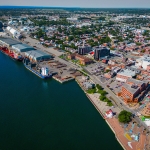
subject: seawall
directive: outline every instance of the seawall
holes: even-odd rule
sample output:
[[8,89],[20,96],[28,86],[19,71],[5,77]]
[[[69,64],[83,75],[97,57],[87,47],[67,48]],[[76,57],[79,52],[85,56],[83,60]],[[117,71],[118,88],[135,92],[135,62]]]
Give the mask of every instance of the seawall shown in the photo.
[[103,120],[104,118],[107,124],[113,132],[114,133],[117,140],[124,150],[126,150],[122,143],[121,142],[117,137],[115,130],[113,129],[111,125],[107,120],[108,119],[105,119],[105,117],[101,110],[97,107],[99,106],[96,106],[96,104],[94,102],[89,96],[85,90],[81,85],[77,79],[74,80],[77,82],[78,86],[79,85],[86,95],[91,102],[100,114],[102,116]]

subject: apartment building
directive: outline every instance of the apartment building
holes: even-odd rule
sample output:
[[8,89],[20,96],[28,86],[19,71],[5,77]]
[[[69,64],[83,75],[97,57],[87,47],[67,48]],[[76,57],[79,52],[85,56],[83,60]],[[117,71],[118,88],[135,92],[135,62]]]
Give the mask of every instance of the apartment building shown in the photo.
[[94,50],[94,59],[98,61],[98,60],[102,60],[101,59],[106,57],[110,55],[110,49],[109,49],[105,47],[96,47]]
[[120,96],[126,104],[127,103],[137,103],[141,100],[145,93],[148,89],[148,82],[141,81],[134,79],[127,79],[126,83],[122,86],[122,88],[120,92],[118,92],[118,96]]

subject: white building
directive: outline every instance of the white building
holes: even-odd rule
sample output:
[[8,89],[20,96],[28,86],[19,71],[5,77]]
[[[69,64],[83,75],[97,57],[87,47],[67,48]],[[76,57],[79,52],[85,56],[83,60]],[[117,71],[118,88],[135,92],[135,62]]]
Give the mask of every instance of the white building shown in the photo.
[[141,67],[146,70],[148,65],[150,65],[150,57],[148,56],[144,56],[138,59],[136,59],[135,67],[136,66],[137,67]]
[[75,18],[71,17],[72,18],[67,18],[68,21],[77,21],[78,19],[79,18]]
[[8,25],[6,29],[9,31],[10,31],[11,27],[9,26]]
[[14,29],[12,27],[9,31],[14,37],[17,36],[18,32]]
[[123,82],[124,82],[128,81],[126,80],[133,77],[136,75],[136,71],[128,69],[125,69],[121,70],[121,71],[117,73],[116,80]]
[[86,23],[79,24],[75,26],[80,28],[84,26],[90,26],[92,24],[88,23],[84,22]]
[[20,33],[16,30],[13,28],[9,26],[6,28],[13,36],[13,37],[17,37],[15,36],[20,35]]

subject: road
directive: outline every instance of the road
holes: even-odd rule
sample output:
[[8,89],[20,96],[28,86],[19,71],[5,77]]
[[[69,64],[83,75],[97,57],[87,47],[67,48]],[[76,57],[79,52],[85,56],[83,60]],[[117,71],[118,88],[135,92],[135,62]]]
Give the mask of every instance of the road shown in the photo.
[[[132,114],[136,114],[138,112],[135,110],[133,110],[129,108],[123,103],[121,99],[114,94],[106,85],[107,84],[103,83],[98,79],[97,78],[97,77],[93,75],[94,76],[90,76],[93,81],[95,81],[95,83],[97,83],[101,85],[108,94],[110,94],[110,95],[113,99],[117,105],[121,110],[125,110],[131,112]],[[150,130],[144,122],[143,121],[142,122],[140,118],[135,116],[135,118],[134,118],[137,122],[139,124],[143,126],[149,131],[150,131]]]

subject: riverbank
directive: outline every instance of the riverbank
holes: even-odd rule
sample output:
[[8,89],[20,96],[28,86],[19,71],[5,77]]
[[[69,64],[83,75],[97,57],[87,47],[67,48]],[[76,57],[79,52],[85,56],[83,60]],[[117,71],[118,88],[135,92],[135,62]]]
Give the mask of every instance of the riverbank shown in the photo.
[[[117,140],[124,150],[131,150],[131,148],[128,144],[129,141],[128,140],[124,135],[126,131],[130,129],[124,128],[125,127],[121,124],[120,124],[117,118],[117,115],[115,115],[115,116],[111,118],[107,118],[105,114],[106,111],[110,109],[114,110],[112,111],[118,114],[121,110],[115,110],[119,108],[112,108],[108,106],[103,107],[108,103],[102,102],[99,100],[99,95],[93,94],[88,94],[82,85],[82,82],[78,79],[80,78],[76,78],[76,81],[81,88],[84,92],[90,101],[97,110],[102,117],[104,120],[105,118],[105,120],[107,124],[113,132],[114,133]],[[132,143],[131,145],[133,150],[142,150],[144,149],[144,145],[146,138],[146,134],[142,133],[140,137],[139,141],[132,141]],[[139,127],[139,131],[141,131],[142,130],[142,126],[141,129]],[[103,104],[105,105],[102,105]]]

